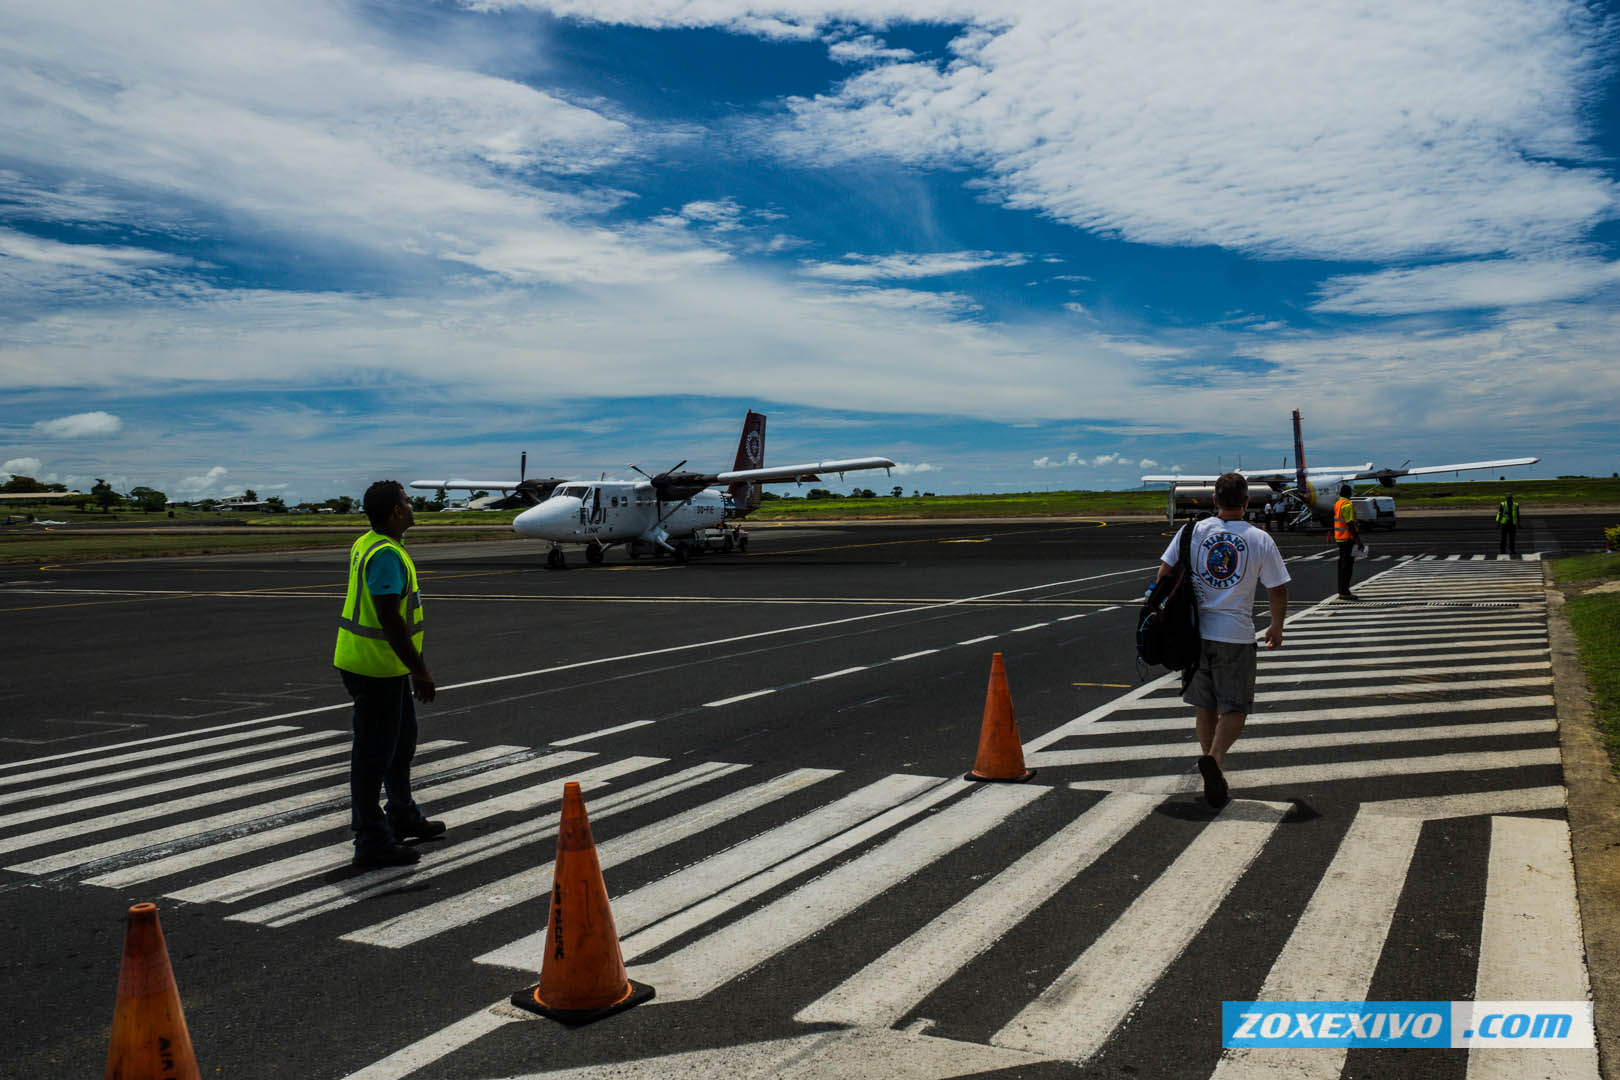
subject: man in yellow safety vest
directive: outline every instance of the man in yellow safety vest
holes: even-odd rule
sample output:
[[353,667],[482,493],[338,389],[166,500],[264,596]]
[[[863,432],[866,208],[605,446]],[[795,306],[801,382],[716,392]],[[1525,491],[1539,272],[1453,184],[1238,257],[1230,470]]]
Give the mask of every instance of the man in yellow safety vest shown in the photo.
[[1356,550],[1361,544],[1355,514],[1355,507],[1351,497],[1352,489],[1348,483],[1339,487],[1339,497],[1334,506],[1333,539],[1339,548],[1338,569],[1338,598],[1342,600],[1352,600],[1359,599],[1349,590]]
[[1510,491],[1499,505],[1495,520],[1499,527],[1499,553],[1507,553],[1516,554],[1516,533],[1519,522],[1519,507]]
[[[424,703],[433,702],[437,690],[422,653],[423,617],[416,570],[403,545],[403,533],[414,524],[413,506],[398,481],[377,481],[366,491],[362,504],[372,527],[351,546],[345,604],[339,622],[333,662],[354,701],[353,734],[350,769],[351,813],[355,865],[366,867],[409,865],[420,860],[418,849],[400,842],[405,839],[429,839],[445,833],[444,823],[427,819],[411,797],[410,774],[418,733],[413,696]],[[386,811],[378,806],[379,792],[385,787],[388,797]]]

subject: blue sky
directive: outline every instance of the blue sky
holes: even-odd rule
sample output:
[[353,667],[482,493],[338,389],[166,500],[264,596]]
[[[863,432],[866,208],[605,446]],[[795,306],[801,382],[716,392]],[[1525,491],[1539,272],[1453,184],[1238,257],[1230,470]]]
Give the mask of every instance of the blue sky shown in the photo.
[[944,0],[534,0],[458,3],[18,3],[0,16],[0,470],[85,486],[97,476],[189,497],[253,490],[297,500],[358,493],[371,478],[514,474],[520,451],[539,475],[729,465],[744,410],[767,412],[769,462],[883,453],[904,467],[882,485],[943,492],[1132,487],[1143,472],[1281,463],[1290,450],[1289,410],[1302,409],[1312,460],[1420,464],[1539,454],[1526,476],[1620,470],[1620,121],[1620,8],[1538,0],[1205,5]]

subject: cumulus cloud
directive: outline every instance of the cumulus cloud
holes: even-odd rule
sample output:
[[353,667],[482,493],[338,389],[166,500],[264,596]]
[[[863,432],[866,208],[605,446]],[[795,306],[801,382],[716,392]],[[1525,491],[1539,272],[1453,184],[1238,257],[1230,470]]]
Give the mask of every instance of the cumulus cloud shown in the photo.
[[118,416],[102,411],[94,411],[35,422],[34,429],[41,434],[53,438],[79,438],[113,435],[121,429],[122,421]]
[[990,267],[1018,266],[1028,261],[1028,256],[1021,254],[1002,254],[985,251],[960,251],[948,253],[871,255],[846,254],[841,262],[804,262],[800,272],[812,277],[844,281],[861,281],[891,279],[912,279],[970,272]]
[[1100,469],[1115,465],[1142,469],[1157,468],[1158,462],[1151,458],[1143,458],[1138,461],[1118,452],[1111,452],[1099,454],[1088,457],[1072,450],[1065,457],[1057,458],[1047,455],[1032,461],[1033,467],[1040,469],[1069,468],[1089,468]]
[[890,470],[894,475],[901,476],[921,474],[940,471],[941,467],[930,463],[911,463],[899,462]]
[[213,494],[219,490],[219,485],[229,472],[225,467],[216,465],[203,474],[193,475],[183,478],[177,486],[182,493],[194,497]]
[[0,474],[4,474],[7,478],[19,475],[29,476],[37,479],[44,465],[40,459],[32,457],[17,457],[0,464]]
[[1385,315],[1468,308],[1497,308],[1583,298],[1620,282],[1620,263],[1593,257],[1567,257],[1488,260],[1388,270],[1372,274],[1339,276],[1322,283],[1312,310],[1363,315]]

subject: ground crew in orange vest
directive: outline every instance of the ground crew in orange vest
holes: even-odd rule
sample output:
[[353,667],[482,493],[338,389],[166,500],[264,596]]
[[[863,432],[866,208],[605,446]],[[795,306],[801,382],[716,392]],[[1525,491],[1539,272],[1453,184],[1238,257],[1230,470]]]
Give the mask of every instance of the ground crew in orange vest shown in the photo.
[[1356,549],[1361,545],[1355,514],[1355,507],[1351,497],[1353,488],[1348,484],[1343,484],[1339,489],[1339,498],[1334,506],[1333,539],[1339,548],[1338,571],[1338,598],[1345,600],[1359,599],[1349,590]]
[[1499,505],[1495,520],[1499,527],[1499,553],[1509,553],[1516,554],[1516,532],[1519,522],[1519,506],[1514,500],[1511,491]]
[[[345,604],[339,622],[333,662],[354,701],[350,778],[354,865],[364,867],[411,865],[421,858],[417,849],[400,842],[406,839],[430,839],[445,833],[444,822],[428,820],[412,798],[410,776],[418,729],[413,698],[432,703],[437,688],[422,656],[423,618],[416,570],[403,545],[403,535],[414,523],[413,509],[401,483],[380,480],[367,489],[362,504],[372,527],[351,546]],[[382,787],[388,792],[386,811],[377,804]]]

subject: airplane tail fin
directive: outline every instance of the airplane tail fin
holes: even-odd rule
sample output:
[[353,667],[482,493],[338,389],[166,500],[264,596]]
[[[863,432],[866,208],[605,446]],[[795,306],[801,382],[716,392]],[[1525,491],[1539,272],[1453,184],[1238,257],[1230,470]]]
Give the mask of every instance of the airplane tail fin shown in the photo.
[[1303,441],[1300,411],[1296,409],[1292,412],[1294,441],[1294,449],[1296,464],[1296,479],[1297,489],[1302,493],[1307,490],[1307,471]]
[[[733,467],[734,471],[763,468],[764,462],[766,415],[750,410],[746,415]],[[762,485],[758,482],[737,481],[729,486],[728,491],[739,516],[758,507],[761,501]]]

